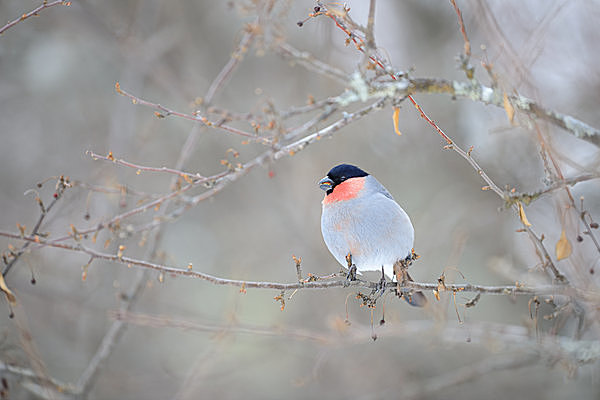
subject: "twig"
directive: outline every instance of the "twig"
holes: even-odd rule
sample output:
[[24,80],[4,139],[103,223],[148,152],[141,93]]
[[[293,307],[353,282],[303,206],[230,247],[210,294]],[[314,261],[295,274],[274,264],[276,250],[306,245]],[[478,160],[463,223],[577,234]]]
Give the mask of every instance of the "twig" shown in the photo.
[[118,81],[115,85],[116,92],[131,99],[134,104],[138,104],[158,110],[165,114],[155,113],[158,118],[162,118],[170,115],[174,115],[186,119],[204,124],[207,127],[211,127],[241,136],[266,144],[270,144],[270,139],[232,127],[227,125],[214,123],[210,121],[205,117],[198,114],[192,115],[176,111],[168,108],[157,103],[154,103],[140,98],[120,88]]
[[290,59],[294,61],[308,69],[323,75],[327,76],[344,85],[347,83],[347,78],[348,74],[346,72],[316,59],[308,52],[299,50],[287,43],[281,43],[273,50],[286,59]]
[[468,39],[461,11],[457,5],[455,0],[450,0],[451,3],[454,8],[457,15],[458,20],[462,36],[463,36],[464,44],[464,53],[467,59],[471,56],[471,48],[469,39]]
[[23,14],[18,18],[8,23],[1,28],[0,29],[0,35],[4,33],[4,32],[20,22],[24,21],[32,16],[37,16],[39,12],[43,10],[57,5],[61,5],[70,6],[71,2],[70,1],[58,0],[51,2],[44,0],[41,5],[29,12]]
[[[55,192],[55,195],[50,203],[47,207],[44,207],[41,199],[37,196],[37,200],[40,205],[41,213],[33,229],[30,234],[32,236],[36,236],[46,216],[62,196],[62,194],[66,186],[64,186]],[[12,268],[25,251],[29,245],[29,242],[23,244],[23,245],[18,251],[14,253],[11,261],[7,264],[2,273],[3,276],[6,277],[8,273]],[[62,176],[59,180],[59,184],[62,182],[64,183],[64,178]]]
[[99,159],[112,162],[118,165],[120,165],[135,169],[139,171],[162,172],[173,174],[179,176],[183,178],[189,183],[195,182],[196,183],[206,182],[208,178],[205,177],[197,173],[196,174],[188,173],[175,169],[164,167],[149,167],[136,164],[127,161],[122,159],[117,159],[112,156],[112,153],[107,156],[100,155],[88,150],[86,154],[93,158],[95,160]]
[[[227,63],[221,70],[210,86],[204,98],[204,103],[207,105],[211,103],[217,91],[226,83],[238,64],[242,61],[244,55],[256,34],[256,30],[250,27],[244,34],[236,47]],[[258,23],[258,18],[254,21],[254,25]]]

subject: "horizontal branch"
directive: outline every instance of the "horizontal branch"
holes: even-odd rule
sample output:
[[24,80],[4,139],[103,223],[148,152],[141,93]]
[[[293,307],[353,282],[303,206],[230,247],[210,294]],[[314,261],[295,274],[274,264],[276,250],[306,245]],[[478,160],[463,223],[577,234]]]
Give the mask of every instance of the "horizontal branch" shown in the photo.
[[[416,337],[422,338],[427,337],[440,339],[440,343],[461,344],[468,342],[473,344],[500,343],[508,348],[553,360],[559,358],[576,366],[580,366],[593,363],[600,358],[600,341],[595,340],[587,341],[574,340],[563,336],[549,335],[541,333],[533,337],[531,330],[523,326],[484,322],[464,322],[460,325],[451,323],[443,324],[439,321],[421,320],[407,320],[397,324],[389,323],[377,328],[379,334],[388,338],[412,340]],[[226,324],[200,323],[188,320],[174,318],[170,315],[150,315],[116,310],[109,313],[109,317],[130,324],[145,327],[180,329],[186,331],[191,331],[237,335],[279,336],[295,340],[309,340],[319,344],[338,346],[351,345],[364,342],[372,334],[372,327],[355,322],[350,325],[344,324],[343,333],[337,330],[321,330],[317,332],[301,328],[274,326],[260,326],[227,322]]]
[[[118,254],[101,253],[82,244],[74,245],[43,240],[39,237],[25,236],[15,233],[0,231],[0,236],[37,243],[41,246],[52,247],[86,254],[94,258],[128,266],[135,266],[155,270],[165,274],[177,275],[200,279],[216,285],[223,285],[234,286],[246,289],[252,288],[259,289],[270,289],[286,291],[300,289],[323,289],[341,287],[352,287],[369,289],[373,290],[377,288],[377,283],[363,280],[349,281],[345,279],[287,283],[238,280],[222,278],[187,268],[180,268],[132,258]],[[490,286],[467,284],[448,284],[430,283],[408,282],[402,287],[393,282],[388,282],[386,288],[396,288],[403,291],[420,290],[431,290],[455,292],[464,292],[501,295],[563,295],[574,296],[595,301],[600,301],[600,294],[587,291],[583,291],[567,285],[550,285],[530,287],[522,284],[514,285]]]

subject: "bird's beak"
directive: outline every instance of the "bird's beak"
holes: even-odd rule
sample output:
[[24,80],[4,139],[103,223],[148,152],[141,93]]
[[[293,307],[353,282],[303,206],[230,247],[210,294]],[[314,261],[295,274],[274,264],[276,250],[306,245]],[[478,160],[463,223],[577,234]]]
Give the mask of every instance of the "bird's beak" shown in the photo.
[[328,177],[325,177],[318,182],[320,188],[326,192],[332,190],[333,185],[333,181]]

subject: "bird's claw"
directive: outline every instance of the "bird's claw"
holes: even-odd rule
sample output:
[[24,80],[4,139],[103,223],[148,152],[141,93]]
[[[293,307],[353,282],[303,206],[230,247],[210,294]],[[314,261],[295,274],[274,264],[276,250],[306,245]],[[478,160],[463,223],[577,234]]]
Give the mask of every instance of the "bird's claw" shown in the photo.
[[357,279],[356,275],[357,269],[355,264],[352,264],[349,269],[346,278],[349,281],[356,281]]

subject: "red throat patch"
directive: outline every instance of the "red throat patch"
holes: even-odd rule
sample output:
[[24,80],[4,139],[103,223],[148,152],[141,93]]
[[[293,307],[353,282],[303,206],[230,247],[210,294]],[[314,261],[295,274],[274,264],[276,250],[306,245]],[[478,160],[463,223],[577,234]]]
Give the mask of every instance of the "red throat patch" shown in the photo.
[[328,204],[336,202],[349,200],[354,198],[358,196],[359,192],[363,189],[365,182],[365,177],[356,177],[347,180],[335,186],[333,192],[328,195],[326,195],[322,203],[324,204]]

